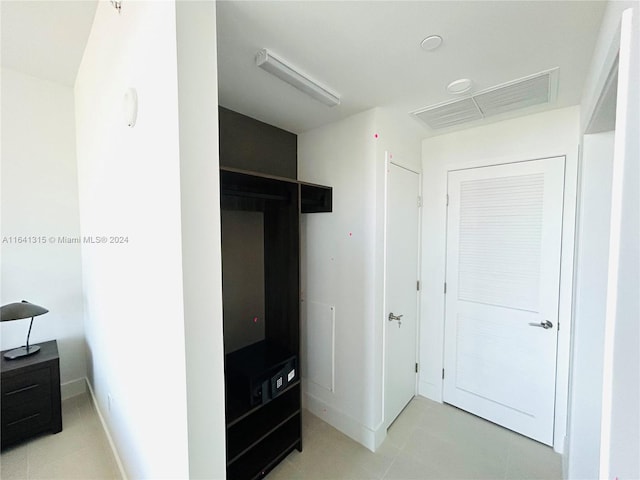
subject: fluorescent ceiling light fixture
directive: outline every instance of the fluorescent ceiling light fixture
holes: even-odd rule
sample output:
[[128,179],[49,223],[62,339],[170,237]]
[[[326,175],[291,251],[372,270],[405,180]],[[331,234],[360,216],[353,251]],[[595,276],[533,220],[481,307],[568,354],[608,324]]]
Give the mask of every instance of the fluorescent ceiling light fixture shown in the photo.
[[318,101],[330,107],[335,106],[340,104],[340,97],[336,94],[328,90],[295,68],[266,49],[261,49],[256,56],[256,65],[284,81]]

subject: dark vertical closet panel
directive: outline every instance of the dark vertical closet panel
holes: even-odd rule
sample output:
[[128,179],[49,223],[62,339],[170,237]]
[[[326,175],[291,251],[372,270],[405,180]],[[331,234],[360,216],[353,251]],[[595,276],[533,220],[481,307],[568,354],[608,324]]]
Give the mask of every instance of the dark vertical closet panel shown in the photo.
[[297,135],[219,106],[219,131],[220,163],[221,167],[228,167],[272,175],[297,180]]
[[228,210],[222,209],[221,215],[223,284],[224,332],[225,354],[265,339],[265,295],[264,214],[258,211]]
[[265,211],[265,251],[269,252],[269,256],[265,262],[266,309],[266,315],[269,321],[266,325],[266,337],[293,351],[298,352],[299,347],[299,214],[297,184],[290,186],[291,194],[291,202],[286,205],[271,205]]

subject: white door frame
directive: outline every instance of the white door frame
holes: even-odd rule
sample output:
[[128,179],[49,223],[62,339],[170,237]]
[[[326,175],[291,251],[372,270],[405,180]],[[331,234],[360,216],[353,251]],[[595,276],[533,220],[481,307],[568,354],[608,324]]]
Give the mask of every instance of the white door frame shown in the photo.
[[[623,11],[619,31],[619,54],[616,108],[616,121],[614,139],[610,233],[604,343],[602,409],[600,447],[600,478],[609,478],[613,475],[611,461],[611,451],[616,442],[612,440],[612,428],[614,408],[614,376],[616,369],[614,362],[620,356],[616,353],[615,332],[619,317],[617,312],[618,302],[618,294],[623,288],[618,286],[622,235],[624,191],[625,183],[625,162],[633,161],[633,149],[627,136],[632,131],[633,112],[639,107],[629,98],[634,99],[633,90],[638,87],[633,83],[638,73],[637,44],[639,26],[638,21],[640,16],[637,9],[629,8]],[[617,442],[633,440],[632,434],[618,434]]]
[[[397,159],[392,159],[390,152],[386,151],[385,156],[384,181],[384,205],[383,242],[383,306],[380,320],[382,323],[382,357],[383,361],[382,378],[382,422],[377,428],[383,426],[385,430],[389,425],[385,417],[386,407],[386,368],[387,364],[386,345],[386,330],[388,322],[386,317],[387,307],[387,232],[388,180],[389,166],[392,164],[399,167],[414,173],[418,174],[418,193],[422,199],[422,174],[421,172]],[[416,266],[416,277],[417,281],[421,282],[420,276],[421,272],[422,256],[422,216],[420,207],[418,218],[418,263]],[[419,291],[416,289],[416,363],[419,363],[420,353],[420,298]],[[414,393],[417,395],[418,391],[418,374],[416,374],[416,380]]]
[[[527,157],[506,156],[491,159],[487,158],[447,166],[441,170],[443,184],[445,193],[448,171],[515,163],[553,157],[565,157],[565,175],[561,254],[560,283],[558,348],[557,353],[557,366],[554,421],[554,450],[559,453],[563,453],[566,431],[566,424],[568,404],[570,342],[572,330],[571,320],[572,304],[574,252],[576,210],[577,156],[571,152],[550,152],[545,156]],[[444,348],[445,311],[444,308],[445,298],[443,290],[440,296],[442,303],[438,324],[438,331],[432,332],[441,339],[441,344]],[[428,397],[442,403],[443,395],[443,382],[441,378],[428,391]],[[444,349],[442,347],[440,362],[437,368],[440,372],[444,367]],[[446,197],[442,196],[440,207],[446,216]],[[446,237],[442,249],[442,258],[446,258]],[[443,285],[445,278],[445,271],[441,272]],[[442,228],[446,228],[446,221]]]

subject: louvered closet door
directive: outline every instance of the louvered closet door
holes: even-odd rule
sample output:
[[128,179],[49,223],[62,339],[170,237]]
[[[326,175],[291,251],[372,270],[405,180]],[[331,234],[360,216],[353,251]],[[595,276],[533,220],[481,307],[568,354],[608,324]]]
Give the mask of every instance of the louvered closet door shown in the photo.
[[541,442],[552,446],[553,435],[562,215],[564,172],[564,157],[449,172],[448,181],[447,272],[444,401]]

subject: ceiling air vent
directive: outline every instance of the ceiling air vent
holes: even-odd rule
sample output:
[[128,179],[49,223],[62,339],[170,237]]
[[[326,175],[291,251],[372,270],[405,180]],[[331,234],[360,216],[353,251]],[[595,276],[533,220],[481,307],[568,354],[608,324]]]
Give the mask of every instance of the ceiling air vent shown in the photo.
[[556,68],[480,91],[469,97],[428,107],[412,112],[412,114],[424,122],[433,129],[441,129],[470,122],[503,113],[536,105],[555,102],[557,91],[557,85],[558,69]]
[[413,113],[432,128],[436,129],[443,128],[484,118],[474,101],[470,98],[464,99],[428,108],[418,113]]

